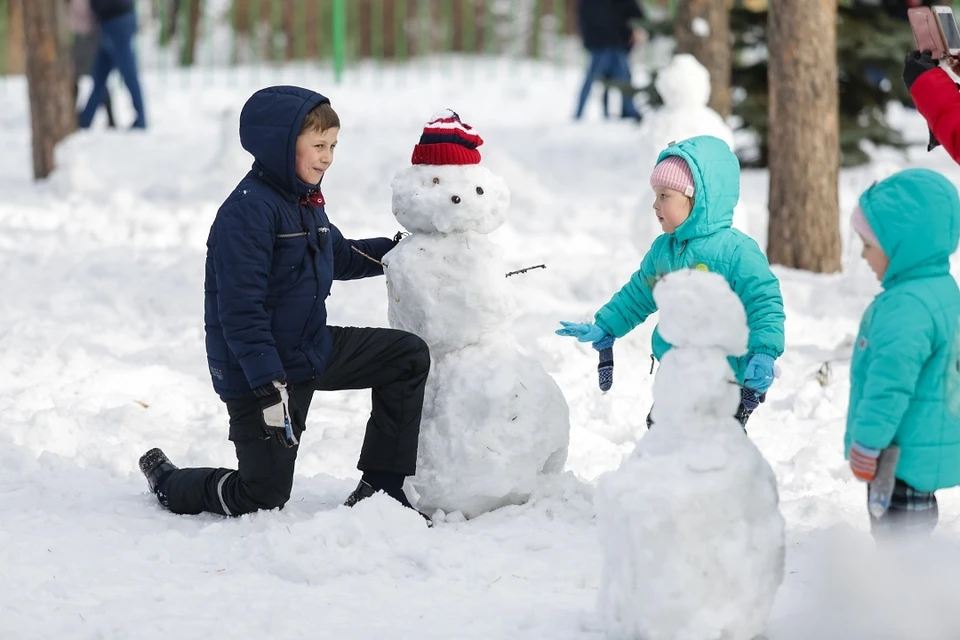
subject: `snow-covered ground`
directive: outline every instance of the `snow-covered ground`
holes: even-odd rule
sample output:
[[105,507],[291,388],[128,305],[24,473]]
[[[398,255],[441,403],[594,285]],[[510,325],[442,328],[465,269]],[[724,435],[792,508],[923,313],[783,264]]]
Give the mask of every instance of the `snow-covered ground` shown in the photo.
[[[32,183],[26,89],[19,77],[1,83],[0,140],[0,362],[0,543],[0,638],[413,638],[603,638],[596,607],[601,558],[593,503],[595,480],[618,465],[645,431],[644,418],[652,400],[649,348],[652,320],[616,344],[615,387],[605,396],[597,389],[595,352],[552,334],[559,319],[589,318],[640,264],[631,218],[652,215],[648,176],[640,171],[634,125],[600,121],[597,96],[584,123],[570,121],[582,70],[512,63],[474,64],[464,73],[448,60],[430,70],[356,70],[338,87],[328,74],[298,66],[224,77],[197,70],[192,79],[147,73],[144,79],[150,129],[143,133],[105,131],[101,122],[60,146],[58,171],[45,184]],[[284,83],[303,84],[330,96],[343,121],[336,161],[323,186],[329,215],[348,236],[391,235],[399,228],[390,211],[390,180],[405,165],[428,117],[444,106],[455,109],[484,136],[483,163],[505,179],[513,194],[510,219],[490,237],[504,247],[509,269],[544,263],[548,267],[508,279],[521,309],[511,331],[557,380],[571,408],[571,446],[566,473],[540,486],[530,503],[426,530],[418,517],[377,496],[351,510],[338,506],[357,482],[356,462],[370,399],[365,392],[326,393],[315,399],[300,453],[293,498],[284,510],[231,519],[175,516],[161,510],[135,466],[140,453],[159,445],[181,466],[235,463],[223,406],[211,390],[203,349],[202,282],[205,237],[218,205],[250,165],[236,138],[238,109],[256,87]],[[787,530],[787,572],[771,618],[770,640],[828,636],[804,634],[828,583],[852,598],[878,585],[845,550],[869,548],[863,486],[854,480],[841,454],[850,345],[862,311],[878,290],[846,228],[846,214],[869,183],[909,164],[933,167],[960,184],[960,171],[941,150],[925,153],[926,126],[914,113],[892,110],[896,124],[918,143],[906,156],[883,150],[871,166],[841,172],[841,200],[847,271],[822,277],[778,268],[787,310],[787,350],[769,400],[750,420],[749,433],[776,472]],[[329,305],[331,324],[387,326],[387,299],[382,279],[336,284]],[[960,490],[941,491],[941,579],[959,575]],[[767,174],[749,170],[743,174],[742,206],[749,231],[765,247]],[[121,121],[133,120],[126,95],[115,91]],[[883,611],[901,613],[897,594],[884,593]],[[941,620],[958,614],[946,606],[935,611]]]

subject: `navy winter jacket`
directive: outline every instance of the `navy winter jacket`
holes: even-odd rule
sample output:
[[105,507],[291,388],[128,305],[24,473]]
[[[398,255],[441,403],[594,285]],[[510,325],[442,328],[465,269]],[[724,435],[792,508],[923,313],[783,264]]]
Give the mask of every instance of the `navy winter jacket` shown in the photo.
[[133,0],[91,0],[91,10],[99,22],[103,22],[134,11],[134,7]]
[[382,275],[382,267],[352,250],[351,245],[378,260],[395,245],[391,239],[346,240],[329,220],[322,204],[314,206],[307,199],[322,200],[318,186],[301,182],[295,172],[295,144],[306,114],[328,98],[299,87],[279,86],[258,90],[245,104],[240,116],[240,144],[256,158],[252,168],[218,210],[207,241],[204,315],[208,364],[214,387],[223,399],[252,396],[251,389],[285,377],[289,383],[302,382],[323,374],[332,351],[332,335],[326,325],[325,301],[334,280],[347,280]]
[[629,21],[642,19],[644,14],[636,0],[579,0],[578,15],[580,32],[585,48],[592,51],[606,49],[629,50],[632,30]]

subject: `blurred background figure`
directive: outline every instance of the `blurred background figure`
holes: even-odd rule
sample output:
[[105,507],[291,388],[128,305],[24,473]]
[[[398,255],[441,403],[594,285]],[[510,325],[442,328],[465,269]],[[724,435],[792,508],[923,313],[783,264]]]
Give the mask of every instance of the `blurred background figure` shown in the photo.
[[[79,92],[79,80],[82,76],[90,75],[99,44],[99,29],[90,5],[90,0],[67,0],[68,4],[69,25],[73,36],[74,82],[74,103],[76,103]],[[115,122],[109,89],[105,87],[105,92],[103,102],[107,115],[109,128],[115,127]]]
[[[630,86],[632,80],[629,66],[628,55],[632,46],[644,37],[643,32],[635,30],[631,23],[644,17],[643,11],[635,0],[578,0],[578,18],[580,35],[584,46],[590,54],[590,61],[579,97],[575,119],[580,120],[594,82],[598,80],[614,81],[622,87]],[[621,89],[622,99],[621,117],[641,120],[641,115],[634,105],[632,93]],[[604,116],[608,115],[606,106],[607,96],[604,91]]]
[[107,95],[106,81],[111,71],[117,68],[130,93],[132,102],[137,115],[132,128],[146,128],[145,110],[138,75],[135,53],[132,45],[133,37],[137,30],[137,20],[132,0],[90,0],[91,9],[99,24],[99,34],[98,47],[91,73],[94,85],[87,103],[78,118],[78,127],[89,128],[96,111]]

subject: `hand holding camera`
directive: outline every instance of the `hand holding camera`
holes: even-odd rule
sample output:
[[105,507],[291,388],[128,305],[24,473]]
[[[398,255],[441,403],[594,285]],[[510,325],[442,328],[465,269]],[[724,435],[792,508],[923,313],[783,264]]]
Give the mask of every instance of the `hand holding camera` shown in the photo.
[[918,51],[912,53],[922,52],[920,57],[928,53],[927,59],[937,63],[942,59],[956,58],[960,53],[960,32],[952,8],[947,6],[940,6],[928,7],[912,7],[908,11],[908,17]]

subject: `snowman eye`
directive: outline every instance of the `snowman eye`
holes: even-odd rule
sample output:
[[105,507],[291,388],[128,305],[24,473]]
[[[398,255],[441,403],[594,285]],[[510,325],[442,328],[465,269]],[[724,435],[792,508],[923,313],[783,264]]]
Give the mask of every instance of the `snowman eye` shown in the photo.
[[451,199],[454,204],[458,204],[461,202],[461,198],[457,195],[453,195]]
[[432,181],[434,185],[435,184],[439,184],[440,183],[440,179],[438,177],[434,177]]
[[484,191],[482,187],[478,186],[476,189],[476,193],[479,195],[483,195],[484,193]]

